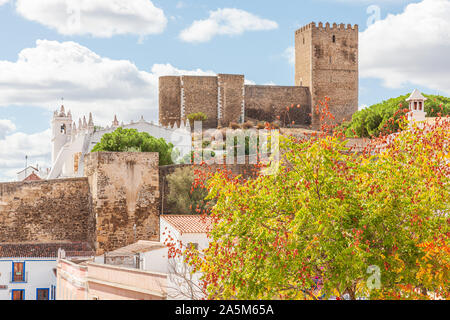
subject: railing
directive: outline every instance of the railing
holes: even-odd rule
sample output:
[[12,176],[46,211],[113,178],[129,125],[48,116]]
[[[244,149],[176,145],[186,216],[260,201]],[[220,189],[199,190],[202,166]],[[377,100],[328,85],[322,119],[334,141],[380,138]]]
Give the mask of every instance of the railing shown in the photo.
[[28,281],[28,272],[24,272],[26,273],[20,276],[16,275],[14,278],[13,272],[10,272],[9,275],[9,282],[12,283],[27,283]]

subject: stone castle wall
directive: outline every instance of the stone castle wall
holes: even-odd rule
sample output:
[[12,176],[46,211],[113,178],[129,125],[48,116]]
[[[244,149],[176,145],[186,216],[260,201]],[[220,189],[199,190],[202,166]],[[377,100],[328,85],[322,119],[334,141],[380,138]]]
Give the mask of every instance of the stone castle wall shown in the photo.
[[159,158],[158,153],[120,153],[98,152],[88,154],[85,158],[85,173],[88,178],[92,196],[93,212],[96,217],[96,246],[98,254],[125,246],[140,240],[152,240],[159,241],[159,216],[158,212],[159,202],[159,176],[158,164]]
[[[296,56],[296,85],[306,85],[311,87],[312,106],[315,106],[326,97],[331,98],[328,103],[330,112],[334,115],[335,121],[325,120],[329,123],[341,123],[345,120],[350,120],[353,113],[358,111],[358,26],[344,25],[327,25],[311,23],[297,31],[295,44]],[[312,123],[314,128],[319,128],[321,123],[320,116],[313,112]]]
[[88,242],[93,246],[95,230],[95,217],[92,212],[88,178],[75,178],[71,179],[49,180],[28,182],[6,183],[0,183],[0,242],[33,242],[72,241]]
[[[220,74],[215,77],[173,77],[179,79],[181,83],[181,89],[171,87],[165,76],[160,79],[160,123],[166,125],[172,122],[181,120],[190,113],[202,111],[207,114],[210,121],[206,124],[207,128],[215,127],[215,122],[222,126],[228,126],[230,122],[242,122],[245,118],[261,121],[274,121],[279,115],[282,119],[285,106],[300,104],[305,107],[301,110],[294,110],[290,116],[297,125],[302,126],[312,125],[314,129],[319,129],[322,123],[321,114],[315,113],[315,106],[327,97],[331,100],[328,102],[329,110],[335,119],[325,119],[327,123],[341,123],[345,120],[350,120],[352,116],[358,109],[358,26],[330,24],[312,23],[295,31],[295,87],[267,86],[244,86],[244,76]],[[178,80],[172,79],[175,87]],[[166,98],[173,94],[173,99]],[[178,97],[174,97],[179,90]],[[190,96],[185,96],[188,91]],[[185,110],[181,112],[176,110]]]
[[[245,85],[245,80],[243,75],[220,74],[214,77],[203,76],[160,77],[160,123],[165,126],[186,121],[186,117],[191,113],[202,112],[206,114],[208,119],[202,128],[217,128],[218,125],[226,127],[232,122],[239,123],[243,122],[246,118],[258,121],[276,121],[278,115],[283,116],[287,106],[301,104],[301,109],[296,108],[290,111],[290,118],[298,125],[308,125],[312,122],[310,118],[311,110],[311,99],[308,87],[282,86],[261,86]],[[178,91],[178,82],[181,89]]]
[[218,78],[214,76],[181,76],[181,85],[183,90],[184,100],[184,105],[180,106],[183,111],[184,108],[184,114],[180,119],[186,121],[188,115],[193,113],[202,112],[207,115],[207,120],[203,127],[212,128],[217,127],[218,121],[217,113],[218,105]]
[[172,126],[175,122],[179,127],[179,122],[181,118],[181,77],[166,76],[159,78],[159,105],[164,107],[159,109],[159,115],[160,123],[165,126]]
[[[246,118],[271,122],[278,120],[282,122],[286,119],[286,125],[294,120],[296,125],[307,125],[311,124],[311,110],[309,88],[305,87],[285,86],[269,86],[245,85],[245,104]],[[295,107],[287,111],[286,107],[291,107],[292,103]],[[296,108],[298,104],[301,108]],[[276,118],[280,115],[280,119]]]
[[242,75],[219,74],[217,78],[218,78],[219,101],[220,115],[219,124],[223,126],[228,126],[231,122],[240,123],[244,116],[243,112],[244,100],[244,95],[245,91],[244,86],[244,76]]

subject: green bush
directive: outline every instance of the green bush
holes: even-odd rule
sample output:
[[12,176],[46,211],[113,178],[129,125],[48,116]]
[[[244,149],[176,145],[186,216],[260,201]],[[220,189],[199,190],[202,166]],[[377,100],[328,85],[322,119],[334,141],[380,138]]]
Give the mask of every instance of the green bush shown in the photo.
[[102,151],[111,152],[159,152],[159,165],[166,165],[173,164],[172,155],[174,146],[170,143],[168,143],[162,138],[157,139],[145,132],[139,132],[135,129],[124,129],[120,127],[113,132],[105,134],[102,137],[101,141],[95,145],[91,152],[98,152]]
[[206,121],[208,119],[207,115],[202,112],[197,112],[199,113],[192,113],[187,116],[187,118],[189,121],[191,126],[193,126],[194,122],[197,121]]
[[167,176],[169,192],[167,200],[174,208],[177,214],[198,214],[197,208],[201,211],[209,209],[213,204],[204,200],[208,193],[206,189],[201,187],[194,187],[193,185],[195,180],[194,169],[190,166],[188,167],[178,168],[171,174]]

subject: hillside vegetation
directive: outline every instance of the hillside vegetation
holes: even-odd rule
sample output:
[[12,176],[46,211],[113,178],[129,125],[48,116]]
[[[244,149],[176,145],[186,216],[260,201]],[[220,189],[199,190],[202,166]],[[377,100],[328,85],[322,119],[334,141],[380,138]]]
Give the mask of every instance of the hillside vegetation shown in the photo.
[[[349,137],[368,137],[398,130],[399,126],[398,121],[408,110],[408,103],[406,100],[411,94],[406,94],[371,106],[357,112],[353,116],[351,121],[343,124],[341,128],[345,130],[345,134]],[[450,98],[441,96],[424,94],[428,99],[425,103],[425,110],[427,114],[427,117],[434,117],[450,115]]]

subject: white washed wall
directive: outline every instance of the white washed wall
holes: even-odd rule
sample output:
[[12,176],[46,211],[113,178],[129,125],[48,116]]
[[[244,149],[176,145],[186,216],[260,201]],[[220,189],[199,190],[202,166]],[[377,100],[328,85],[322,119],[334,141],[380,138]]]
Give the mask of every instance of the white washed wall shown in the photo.
[[[11,290],[16,289],[25,289],[25,300],[36,300],[37,296],[37,288],[49,289],[49,299],[51,299],[51,287],[56,285],[56,277],[53,271],[53,269],[57,267],[57,262],[55,258],[0,258],[0,285],[7,285],[8,289],[0,289],[0,300],[11,300],[12,293]],[[27,283],[11,283],[12,262],[25,262],[25,274],[27,274]]]

